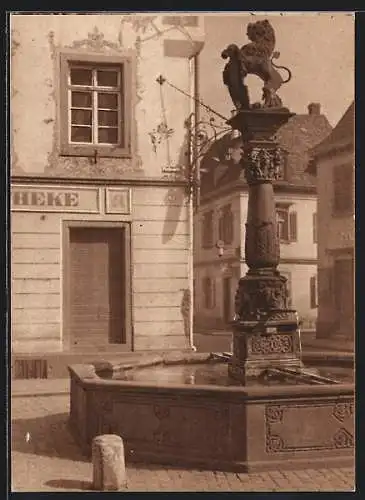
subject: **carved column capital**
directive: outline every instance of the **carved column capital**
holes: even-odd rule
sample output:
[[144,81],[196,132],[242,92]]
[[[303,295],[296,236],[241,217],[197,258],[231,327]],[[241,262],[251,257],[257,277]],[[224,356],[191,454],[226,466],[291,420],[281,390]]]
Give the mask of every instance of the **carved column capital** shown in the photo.
[[282,158],[280,150],[277,146],[269,148],[256,146],[249,147],[244,151],[243,164],[246,179],[248,184],[252,184],[264,182],[271,182],[277,180],[280,176],[280,171],[282,162]]

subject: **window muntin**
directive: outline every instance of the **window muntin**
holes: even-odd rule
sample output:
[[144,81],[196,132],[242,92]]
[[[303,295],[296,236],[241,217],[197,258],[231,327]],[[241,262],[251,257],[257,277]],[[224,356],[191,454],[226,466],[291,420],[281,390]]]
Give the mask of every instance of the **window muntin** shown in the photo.
[[277,237],[280,242],[285,243],[296,242],[298,238],[297,232],[297,213],[290,208],[290,205],[286,204],[282,204],[278,203],[276,207],[276,225]]
[[[65,156],[76,156],[93,157],[96,163],[101,158],[131,158],[133,151],[133,138],[135,131],[133,119],[133,97],[135,86],[135,75],[134,62],[135,54],[133,50],[123,50],[122,54],[85,52],[77,49],[72,49],[60,52],[60,155]],[[73,127],[71,139],[71,123]]]
[[106,66],[90,65],[83,65],[75,63],[69,64],[68,79],[68,140],[70,144],[85,145],[117,145],[124,147],[123,121],[124,122],[122,105],[123,99],[123,65]]
[[288,241],[289,239],[289,233],[288,214],[288,210],[286,209],[277,209],[276,212],[277,233],[277,237],[279,241]]

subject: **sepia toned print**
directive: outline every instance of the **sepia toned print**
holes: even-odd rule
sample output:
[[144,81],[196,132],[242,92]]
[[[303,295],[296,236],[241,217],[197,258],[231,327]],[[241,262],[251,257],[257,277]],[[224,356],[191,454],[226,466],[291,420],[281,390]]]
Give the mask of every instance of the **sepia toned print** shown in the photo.
[[194,12],[10,14],[11,214],[11,491],[172,491],[353,491],[355,446],[354,327],[354,19],[353,13]]

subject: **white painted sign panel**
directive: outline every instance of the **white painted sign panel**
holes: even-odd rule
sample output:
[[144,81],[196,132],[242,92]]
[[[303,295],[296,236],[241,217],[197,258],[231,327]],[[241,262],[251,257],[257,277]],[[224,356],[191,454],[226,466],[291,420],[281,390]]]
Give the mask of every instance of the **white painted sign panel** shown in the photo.
[[100,213],[100,189],[92,187],[78,187],[35,186],[23,186],[19,185],[11,187],[11,210],[16,211],[49,212]]

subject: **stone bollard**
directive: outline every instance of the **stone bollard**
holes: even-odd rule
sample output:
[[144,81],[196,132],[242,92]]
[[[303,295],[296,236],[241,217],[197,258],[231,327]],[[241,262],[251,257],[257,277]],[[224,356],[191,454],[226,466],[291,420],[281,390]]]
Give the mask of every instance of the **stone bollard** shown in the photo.
[[100,491],[117,491],[126,488],[126,477],[123,440],[120,436],[112,434],[107,434],[94,437],[92,444],[93,481],[93,489]]

